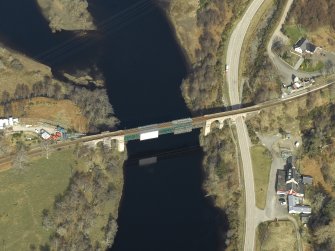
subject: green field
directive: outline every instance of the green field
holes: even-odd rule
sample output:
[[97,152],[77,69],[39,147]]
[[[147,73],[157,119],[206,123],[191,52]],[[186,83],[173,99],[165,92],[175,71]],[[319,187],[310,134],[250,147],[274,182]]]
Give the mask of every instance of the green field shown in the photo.
[[294,45],[301,37],[305,37],[306,35],[306,31],[302,28],[296,25],[285,25],[284,28],[284,34],[290,39],[291,45]]
[[261,209],[264,209],[266,204],[266,199],[268,187],[269,179],[269,172],[270,174],[272,160],[270,152],[264,147],[260,145],[256,145],[251,148],[251,155],[252,159],[253,171],[255,183],[255,188],[256,206]]
[[56,195],[63,192],[67,187],[71,173],[71,165],[73,162],[72,150],[64,150],[52,154],[48,160],[44,158],[32,162],[24,171],[20,172],[11,169],[0,173],[0,250],[12,251],[29,250],[29,245],[34,244],[38,251],[40,245],[48,241],[50,233],[43,228],[41,224],[41,213],[44,208],[52,208],[54,201]]

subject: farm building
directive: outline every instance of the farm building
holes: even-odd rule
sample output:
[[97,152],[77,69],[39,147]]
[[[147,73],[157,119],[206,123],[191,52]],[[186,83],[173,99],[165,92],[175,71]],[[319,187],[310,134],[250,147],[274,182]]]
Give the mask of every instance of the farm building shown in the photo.
[[3,129],[7,128],[8,127],[12,127],[12,126],[17,124],[19,123],[19,119],[17,118],[16,118],[8,117],[10,118],[0,119],[0,130]]

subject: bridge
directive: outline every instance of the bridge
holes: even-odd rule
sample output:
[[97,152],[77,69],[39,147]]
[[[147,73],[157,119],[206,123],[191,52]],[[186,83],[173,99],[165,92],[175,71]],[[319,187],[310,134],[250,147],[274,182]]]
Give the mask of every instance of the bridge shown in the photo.
[[81,138],[81,142],[93,146],[102,141],[105,146],[110,147],[112,146],[112,140],[116,140],[118,144],[118,151],[123,152],[125,149],[125,143],[134,140],[145,140],[157,138],[161,135],[168,134],[179,134],[191,132],[194,129],[202,128],[205,136],[209,134],[211,130],[212,123],[217,122],[219,125],[219,129],[222,129],[225,120],[230,119],[234,121],[237,117],[245,117],[249,114],[254,113],[259,113],[262,109],[289,102],[307,94],[327,87],[335,82],[335,81],[329,81],[324,84],[307,89],[288,97],[269,101],[252,106],[243,108],[236,107],[236,109],[227,111],[189,118],[180,119],[162,123],[149,125],[141,127],[111,132],[104,132],[98,135],[88,136]]
[[217,122],[219,123],[219,128],[222,129],[224,124],[224,121],[228,119],[235,119],[236,116],[240,116],[243,114],[239,113],[238,115],[229,115],[224,112],[223,114],[218,114],[217,116],[207,115],[199,117],[181,119],[163,123],[150,125],[136,128],[132,129],[124,130],[113,132],[107,132],[100,134],[100,138],[86,142],[85,144],[91,145],[95,145],[101,142],[107,147],[111,147],[112,140],[116,140],[118,143],[118,149],[120,152],[124,152],[126,142],[134,140],[145,140],[157,138],[162,135],[167,134],[181,134],[190,132],[194,129],[200,128],[204,128],[205,135],[209,134],[211,130],[212,123]]
[[[118,146],[118,151],[123,152],[125,149],[125,143],[132,140],[144,140],[152,138],[157,138],[161,135],[170,133],[177,134],[190,132],[196,128],[202,128],[205,135],[209,134],[211,130],[211,126],[215,121],[219,123],[219,128],[222,129],[225,120],[230,119],[234,120],[239,117],[248,115],[249,114],[259,112],[263,109],[285,103],[287,103],[307,94],[327,87],[334,83],[335,81],[331,80],[328,80],[322,84],[318,85],[282,99],[278,99],[243,108],[236,107],[232,110],[200,116],[192,118],[180,119],[168,122],[152,125],[130,129],[110,132],[104,132],[99,134],[86,136],[68,141],[60,142],[57,144],[53,144],[49,146],[49,150],[57,150],[78,144],[86,144],[90,146],[94,146],[101,141],[106,147],[112,147],[112,141],[116,141]],[[14,153],[0,158],[0,170],[4,170],[11,164]],[[31,156],[40,156],[44,150],[40,147],[29,150],[28,155]]]

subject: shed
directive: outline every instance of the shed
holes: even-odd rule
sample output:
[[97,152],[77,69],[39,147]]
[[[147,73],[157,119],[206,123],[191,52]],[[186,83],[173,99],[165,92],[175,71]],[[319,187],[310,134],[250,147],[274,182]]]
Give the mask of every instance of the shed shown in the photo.
[[313,177],[307,175],[303,175],[302,178],[303,185],[304,184],[312,185],[313,181]]
[[301,214],[300,217],[302,224],[307,224],[309,220],[310,216],[309,214]]

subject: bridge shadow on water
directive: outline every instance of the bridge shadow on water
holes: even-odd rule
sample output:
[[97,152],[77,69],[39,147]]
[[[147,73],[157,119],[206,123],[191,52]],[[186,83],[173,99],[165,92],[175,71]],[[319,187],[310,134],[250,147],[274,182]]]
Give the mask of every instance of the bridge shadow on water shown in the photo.
[[[228,228],[226,215],[220,210],[214,207],[212,201],[204,196],[202,189],[203,175],[201,164],[203,154],[198,141],[198,130],[189,134],[177,135],[163,135],[157,140],[151,140],[142,142],[136,141],[129,142],[127,147],[130,154],[130,158],[125,165],[125,184],[118,222],[119,228],[114,245],[110,250],[115,251],[133,250],[146,251],[166,250],[181,251],[215,251],[222,250],[224,237]],[[138,159],[157,156],[157,163],[145,166],[138,166]]]

